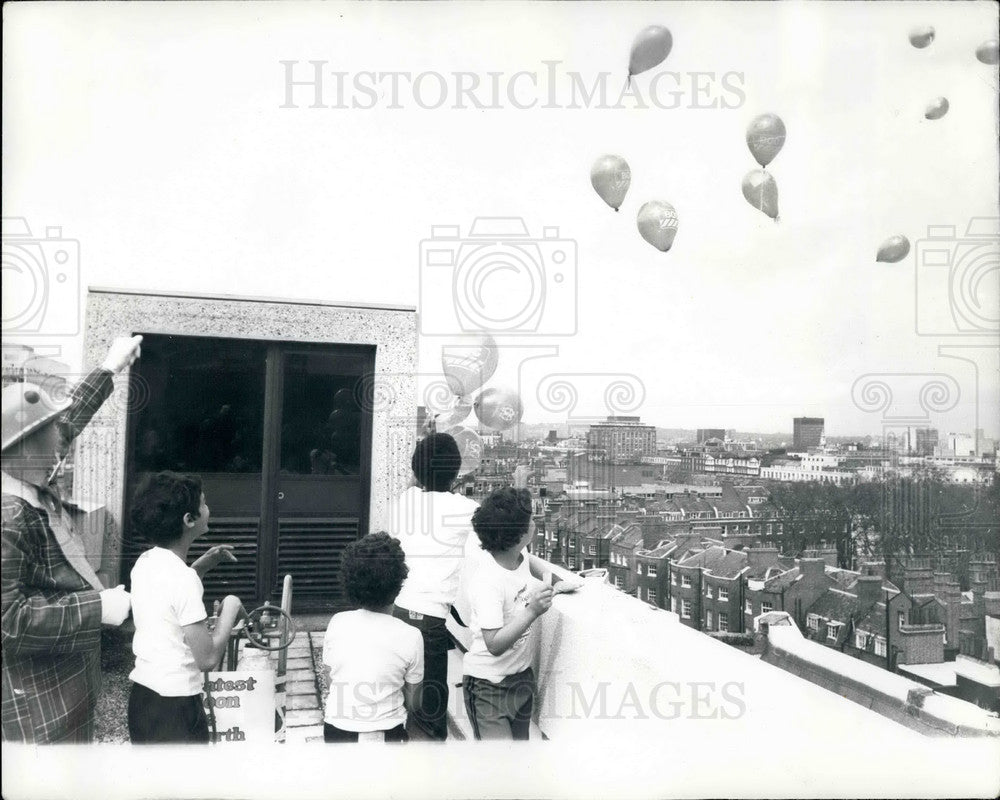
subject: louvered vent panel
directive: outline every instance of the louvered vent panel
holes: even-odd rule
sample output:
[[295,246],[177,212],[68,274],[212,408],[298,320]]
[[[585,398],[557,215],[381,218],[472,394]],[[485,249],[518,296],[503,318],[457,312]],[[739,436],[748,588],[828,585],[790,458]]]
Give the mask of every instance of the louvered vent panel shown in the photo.
[[[258,517],[236,518],[213,517],[210,522],[210,530],[205,536],[193,543],[189,551],[187,563],[191,564],[212,546],[218,544],[232,544],[238,563],[224,562],[212,570],[203,578],[204,598],[208,612],[212,611],[213,602],[229,594],[237,595],[249,609],[256,606],[256,585],[259,521]],[[131,570],[139,556],[153,545],[134,534],[123,543],[122,557],[123,561],[122,579],[131,590],[129,577]]]
[[296,610],[312,610],[341,608],[346,605],[341,585],[340,574],[341,557],[345,546],[358,538],[358,520],[355,516],[334,518],[294,518],[279,520],[278,567],[274,597],[280,597],[281,582],[286,574],[293,575],[293,605]]
[[222,544],[232,545],[234,554],[239,561],[235,563],[223,561],[203,577],[204,597],[210,614],[213,601],[221,599],[229,594],[237,596],[249,610],[256,605],[256,586],[259,522],[257,518],[213,518],[210,522],[210,530],[206,535],[193,543],[189,551],[188,564],[192,563],[212,546]]

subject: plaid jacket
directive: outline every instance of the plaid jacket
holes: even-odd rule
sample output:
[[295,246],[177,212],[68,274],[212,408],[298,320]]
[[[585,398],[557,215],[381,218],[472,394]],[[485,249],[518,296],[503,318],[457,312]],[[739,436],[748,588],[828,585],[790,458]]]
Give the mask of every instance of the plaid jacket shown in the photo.
[[[59,510],[59,498],[5,476],[2,503],[2,626],[2,740],[34,743],[89,742],[93,734],[93,715],[100,686],[100,651],[101,605],[99,593],[71,564],[51,528],[43,496]],[[74,389],[72,406],[58,418],[65,435],[72,440],[84,428],[113,389],[110,371],[94,370]]]

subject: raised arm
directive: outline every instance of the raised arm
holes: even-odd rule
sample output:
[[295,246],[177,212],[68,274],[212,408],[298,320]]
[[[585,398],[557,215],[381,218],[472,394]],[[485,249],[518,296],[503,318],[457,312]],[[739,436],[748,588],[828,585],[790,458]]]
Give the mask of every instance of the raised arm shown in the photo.
[[113,391],[113,375],[131,365],[139,355],[142,336],[116,338],[100,368],[90,372],[74,389],[71,396],[72,404],[59,418],[61,431],[66,447],[79,435]]

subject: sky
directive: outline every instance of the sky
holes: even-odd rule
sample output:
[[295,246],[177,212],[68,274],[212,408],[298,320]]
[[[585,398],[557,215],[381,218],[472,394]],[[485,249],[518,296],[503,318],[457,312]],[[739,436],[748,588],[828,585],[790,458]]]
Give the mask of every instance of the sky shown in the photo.
[[[617,410],[665,427],[715,427],[764,432],[791,431],[793,416],[823,416],[828,435],[877,434],[904,416],[950,431],[999,434],[997,70],[975,60],[975,47],[997,34],[997,5],[990,3],[685,3],[618,4],[18,4],[5,6],[2,215],[25,219],[37,243],[53,225],[80,247],[69,281],[53,285],[37,330],[10,334],[77,365],[82,354],[81,320],[87,286],[418,306],[421,388],[440,380],[442,347],[527,304],[536,310],[515,334],[498,335],[499,367],[488,385],[520,392],[526,422],[593,419]],[[774,223],[743,200],[739,183],[756,166],[743,138],[750,121],[760,113],[778,113],[787,128],[786,145],[768,168],[779,188],[780,219]],[[633,78],[633,93],[621,98],[632,39],[645,25],[669,27],[674,45],[664,64]],[[590,165],[602,154],[618,154],[631,165],[631,189],[617,214],[590,188]],[[671,203],[680,225],[670,252],[659,252],[639,237],[635,215],[649,199]],[[496,226],[478,250],[470,234],[476,218],[519,218],[527,237]],[[879,243],[900,233],[914,245],[900,264],[875,263]],[[937,36],[926,50],[910,46],[908,31],[932,24]],[[951,108],[940,121],[923,119],[928,102],[945,95]],[[457,274],[479,286],[482,296],[454,295]],[[320,62],[321,98],[316,104],[314,64]],[[584,100],[597,80],[608,94]],[[551,387],[572,386],[575,403]],[[975,285],[978,301],[960,296]]]

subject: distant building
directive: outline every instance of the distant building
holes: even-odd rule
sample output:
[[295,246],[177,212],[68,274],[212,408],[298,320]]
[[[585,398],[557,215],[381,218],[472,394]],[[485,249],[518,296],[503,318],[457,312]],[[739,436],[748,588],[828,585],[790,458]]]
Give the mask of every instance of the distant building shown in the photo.
[[712,438],[723,440],[726,438],[726,431],[723,429],[697,429],[697,444],[703,444]]
[[933,428],[917,428],[915,431],[913,450],[915,454],[923,456],[934,456],[935,448],[938,446],[939,434],[937,429]]
[[656,456],[656,427],[642,423],[639,417],[631,416],[609,416],[606,421],[591,425],[587,437],[588,448],[592,451],[603,452],[607,458],[614,460],[623,458]]
[[959,456],[972,456],[976,455],[975,439],[972,435],[959,433],[950,433],[948,437],[948,448],[950,455]]
[[811,447],[821,447],[824,436],[824,418],[799,417],[793,419],[793,450],[804,450]]

